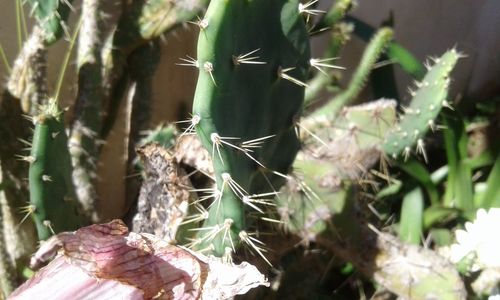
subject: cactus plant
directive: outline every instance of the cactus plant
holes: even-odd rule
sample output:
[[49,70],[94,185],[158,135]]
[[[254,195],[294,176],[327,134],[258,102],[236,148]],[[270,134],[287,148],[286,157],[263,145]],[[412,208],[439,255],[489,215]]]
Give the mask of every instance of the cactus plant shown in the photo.
[[40,114],[33,118],[35,126],[32,144],[31,155],[25,158],[30,164],[29,172],[30,206],[37,229],[39,240],[45,240],[53,234],[66,230],[74,230],[83,224],[77,208],[76,198],[71,177],[71,160],[67,146],[67,137],[63,122],[63,114],[55,100],[50,100],[48,105],[41,108]]
[[416,83],[418,89],[412,92],[412,100],[409,107],[405,109],[404,114],[400,118],[399,126],[394,130],[390,132],[384,145],[384,151],[395,158],[401,153],[405,156],[409,155],[412,147],[416,141],[418,151],[427,159],[422,138],[429,129],[435,129],[435,120],[442,107],[451,105],[446,101],[448,88],[450,82],[449,75],[456,63],[460,55],[454,48],[439,58],[435,59],[435,63],[432,67],[428,66],[428,72],[421,82]]
[[362,58],[346,90],[343,91],[330,100],[328,104],[312,113],[312,116],[319,117],[327,115],[336,115],[342,107],[350,104],[356,99],[365,83],[376,61],[392,39],[393,35],[392,29],[388,28],[381,28],[374,36],[365,50]]
[[43,31],[43,39],[46,44],[52,44],[58,40],[64,34],[68,34],[68,29],[66,23],[66,21],[72,8],[71,4],[73,0],[67,0],[63,1],[59,0],[28,0],[40,27]]
[[[251,195],[273,193],[273,188],[266,183],[266,176],[270,177],[275,190],[280,184],[273,172],[287,173],[300,145],[294,131],[294,122],[299,116],[303,101],[304,87],[310,60],[308,35],[299,10],[299,2],[295,0],[262,0],[249,2],[216,0],[211,2],[200,29],[197,60],[187,62],[199,68],[199,77],[193,107],[193,124],[204,146],[212,155],[218,188],[214,191],[215,199],[197,242],[203,247],[213,245],[216,254],[221,256],[235,248],[242,241],[252,243],[245,229],[245,209],[261,210],[252,202]],[[256,144],[262,145],[254,150]]]

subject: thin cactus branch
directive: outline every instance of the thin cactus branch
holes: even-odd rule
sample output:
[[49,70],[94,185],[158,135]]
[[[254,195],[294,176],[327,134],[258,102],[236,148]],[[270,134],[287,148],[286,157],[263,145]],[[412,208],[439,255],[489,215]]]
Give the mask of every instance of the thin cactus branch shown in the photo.
[[79,38],[77,59],[78,75],[78,92],[74,110],[70,136],[68,144],[73,166],[73,180],[78,200],[81,204],[85,214],[95,222],[99,219],[98,212],[96,206],[98,202],[96,188],[98,155],[100,144],[98,134],[101,130],[102,111],[103,107],[102,100],[103,96],[102,79],[102,63],[100,53],[103,43],[103,23],[101,13],[102,0],[84,0],[82,8],[82,20]]

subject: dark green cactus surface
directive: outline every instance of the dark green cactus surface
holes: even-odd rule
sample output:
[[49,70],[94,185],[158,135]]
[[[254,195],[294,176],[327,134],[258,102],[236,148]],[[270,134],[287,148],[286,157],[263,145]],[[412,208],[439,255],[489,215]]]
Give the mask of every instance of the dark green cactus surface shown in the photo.
[[67,136],[64,128],[62,112],[54,101],[50,101],[48,105],[42,108],[40,114],[34,118],[35,128],[32,145],[31,154],[27,159],[30,163],[29,174],[30,202],[33,212],[33,216],[37,229],[39,240],[45,240],[53,234],[63,231],[73,230],[82,225],[77,209],[75,196],[71,176],[71,162],[67,146]]
[[28,0],[40,27],[43,29],[45,41],[47,44],[51,44],[55,42],[64,34],[66,29],[64,23],[67,19],[71,10],[71,4],[72,0]]
[[[278,189],[283,180],[272,172],[287,173],[301,144],[294,131],[295,121],[300,115],[304,94],[304,83],[309,69],[310,57],[309,40],[304,21],[299,12],[298,0],[258,0],[254,1],[238,0],[234,1],[212,0],[203,20],[199,21],[200,29],[197,61],[190,62],[199,68],[199,76],[193,108],[195,129],[203,144],[212,153],[217,184],[215,199],[200,236],[200,247],[213,245],[216,254],[222,255],[242,241],[249,241],[245,231],[244,209],[256,210],[249,200],[252,195],[266,193]],[[271,136],[275,136],[261,140],[260,147],[255,149],[253,140]]]

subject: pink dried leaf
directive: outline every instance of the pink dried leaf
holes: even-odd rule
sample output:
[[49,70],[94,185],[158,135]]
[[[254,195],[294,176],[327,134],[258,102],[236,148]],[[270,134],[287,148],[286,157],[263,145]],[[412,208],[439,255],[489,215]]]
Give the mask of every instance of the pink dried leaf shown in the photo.
[[15,291],[9,299],[181,299],[226,299],[238,294],[242,294],[254,287],[268,284],[264,276],[251,264],[231,265],[224,263],[218,258],[204,256],[170,244],[150,234],[129,233],[124,223],[118,219],[108,223],[88,226],[71,233],[61,233],[53,237],[43,244],[31,260],[32,267],[37,267],[52,257],[58,250],[62,254],[41,270],[32,278]]

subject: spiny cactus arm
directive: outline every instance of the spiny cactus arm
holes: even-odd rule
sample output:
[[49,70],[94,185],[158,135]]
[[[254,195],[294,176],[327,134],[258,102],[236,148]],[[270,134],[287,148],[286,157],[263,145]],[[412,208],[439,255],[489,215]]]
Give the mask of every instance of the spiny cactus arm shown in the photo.
[[176,1],[166,0],[153,0],[151,1],[133,1],[129,4],[125,6],[116,28],[111,36],[106,42],[103,52],[103,62],[104,66],[103,75],[105,103],[107,115],[104,119],[101,138],[105,139],[109,133],[113,125],[117,115],[120,102],[123,97],[126,84],[126,76],[123,74],[128,55],[141,45],[158,38],[176,28],[180,25],[192,20],[207,6],[208,0],[180,0]]
[[54,100],[50,100],[47,106],[42,107],[40,114],[34,118],[35,128],[32,144],[31,155],[26,159],[30,162],[29,175],[30,203],[34,209],[32,215],[36,225],[38,234],[40,240],[45,240],[54,233],[66,230],[73,230],[81,226],[83,221],[78,212],[76,198],[71,176],[72,172],[71,160],[67,146],[67,138],[63,122],[62,112]]
[[412,92],[412,99],[409,107],[405,109],[405,113],[400,118],[399,124],[396,129],[388,133],[386,140],[383,146],[384,152],[389,156],[396,158],[402,154],[405,158],[411,153],[413,144],[417,144],[417,153],[422,153],[426,160],[423,137],[429,128],[434,128],[435,120],[440,111],[443,106],[449,106],[446,100],[449,85],[450,81],[449,76],[460,55],[454,48],[439,58],[435,59],[435,64],[428,68],[428,72],[422,81],[416,84],[418,88],[415,92]]
[[72,8],[71,6],[72,0],[28,0],[29,3],[41,29],[43,30],[44,41],[48,45],[55,43],[62,35],[68,33],[66,23],[65,23]]
[[[214,192],[216,199],[211,207],[200,238],[202,247],[214,246],[216,255],[224,255],[228,248],[232,251],[241,241],[249,241],[245,226],[244,213],[248,203],[248,209],[256,209],[247,197],[273,191],[260,172],[269,172],[269,177],[277,189],[279,182],[268,170],[286,173],[299,148],[299,142],[294,132],[294,123],[301,109],[304,92],[303,81],[306,77],[310,60],[308,36],[303,20],[299,13],[299,2],[294,0],[261,0],[249,2],[240,0],[235,1],[213,0],[204,18],[207,22],[201,30],[198,43],[198,59],[190,63],[200,69],[193,109],[196,131],[205,148],[210,152],[213,158],[217,184],[217,188]],[[253,144],[247,142],[262,138],[260,148],[253,148],[251,153],[245,145]],[[208,235],[220,229],[221,233],[212,238]]]
[[[425,67],[411,52],[395,41],[391,41],[388,46],[385,52],[389,59],[399,64],[404,71],[410,75],[416,80],[422,80],[425,75],[426,71]],[[346,20],[353,23],[355,30],[355,34],[365,41],[369,41],[371,37],[375,34],[376,29],[359,19],[355,17],[351,16],[347,16]]]
[[360,62],[353,75],[346,89],[334,97],[324,106],[313,112],[310,116],[315,118],[329,116],[334,116],[339,112],[341,108],[355,101],[364,86],[373,67],[380,55],[386,48],[393,36],[393,30],[387,27],[379,29],[368,45],[364,52]]
[[72,160],[73,168],[73,179],[78,200],[82,204],[83,213],[95,222],[99,219],[96,208],[97,198],[96,184],[97,163],[100,144],[98,134],[101,130],[103,88],[102,87],[102,64],[100,52],[103,42],[102,34],[103,24],[101,13],[102,9],[102,1],[96,0],[84,0],[82,7],[82,18],[78,46],[77,60],[78,76],[78,92],[76,100],[68,145]]
[[[307,110],[307,107],[314,104],[318,99],[321,92],[327,88],[329,92],[337,92],[338,94],[340,88],[337,86],[338,76],[335,72],[344,68],[343,67],[334,65],[334,61],[338,56],[342,46],[349,40],[350,32],[350,26],[342,23],[334,27],[331,31],[331,38],[328,47],[323,56],[323,59],[315,59],[318,61],[324,60],[329,67],[316,66],[317,71],[318,71],[314,77],[308,81],[305,93],[304,102],[304,106]],[[328,89],[329,85],[333,85],[334,83],[336,87]]]
[[314,27],[315,30],[311,30],[314,32],[318,30],[321,30],[325,28],[330,28],[345,17],[345,16],[353,6],[353,0],[340,0],[336,1],[328,11]]

